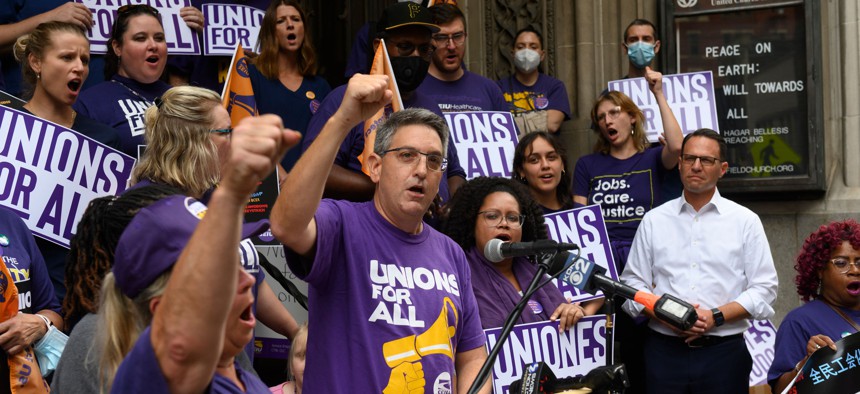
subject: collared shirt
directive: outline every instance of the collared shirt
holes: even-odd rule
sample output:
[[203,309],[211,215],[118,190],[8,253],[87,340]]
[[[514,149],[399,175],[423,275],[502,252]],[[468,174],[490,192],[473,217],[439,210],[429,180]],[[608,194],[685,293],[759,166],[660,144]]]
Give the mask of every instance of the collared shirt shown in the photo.
[[[773,303],[776,297],[778,281],[767,238],[759,217],[747,208],[724,198],[716,190],[712,199],[697,212],[682,196],[657,207],[646,214],[635,236],[627,265],[620,279],[632,287],[659,295],[668,294],[677,296],[704,309],[719,307],[733,301],[738,303],[755,319],[767,319],[774,315]],[[709,330],[708,335],[726,336],[741,333],[749,327],[748,321],[744,319]],[[628,300],[623,307],[630,315],[637,316],[644,307]],[[671,330],[659,322],[653,321],[648,324],[654,330],[667,335],[674,335]]]

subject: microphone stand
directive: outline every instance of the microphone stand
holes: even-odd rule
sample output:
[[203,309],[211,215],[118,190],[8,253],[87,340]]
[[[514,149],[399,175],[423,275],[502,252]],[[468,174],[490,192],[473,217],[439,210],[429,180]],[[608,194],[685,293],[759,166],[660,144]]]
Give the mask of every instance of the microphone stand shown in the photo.
[[536,292],[544,275],[548,270],[552,258],[554,254],[543,255],[541,259],[534,277],[524,293],[522,298],[508,317],[496,342],[470,388],[467,394],[476,394],[490,373],[498,354],[501,350],[504,343],[510,335],[515,324],[533,293]]

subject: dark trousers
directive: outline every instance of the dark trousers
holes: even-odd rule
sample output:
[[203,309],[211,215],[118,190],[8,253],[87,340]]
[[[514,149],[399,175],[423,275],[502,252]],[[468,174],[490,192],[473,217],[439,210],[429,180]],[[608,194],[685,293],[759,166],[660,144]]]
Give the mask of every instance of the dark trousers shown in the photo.
[[668,394],[677,393],[681,394],[736,393],[740,394],[749,392],[749,375],[753,364],[742,335],[725,341],[715,340],[702,347],[689,347],[680,338],[668,336],[649,330],[644,347],[646,363],[646,376],[647,392],[655,394]]

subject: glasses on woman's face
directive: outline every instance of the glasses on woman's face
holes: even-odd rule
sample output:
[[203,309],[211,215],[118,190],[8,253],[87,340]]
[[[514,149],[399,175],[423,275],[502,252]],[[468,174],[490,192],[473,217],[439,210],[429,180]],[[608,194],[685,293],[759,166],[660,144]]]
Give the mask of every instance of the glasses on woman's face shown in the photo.
[[490,227],[497,227],[504,221],[512,228],[520,228],[524,222],[525,216],[517,213],[509,213],[504,215],[500,212],[495,210],[484,211],[478,212],[479,216],[482,217],[486,225]]
[[840,274],[847,274],[851,270],[851,266],[860,269],[860,258],[855,258],[852,264],[849,258],[843,257],[838,257],[828,261],[833,264],[833,265]]
[[622,112],[621,106],[617,106],[604,113],[599,114],[597,119],[599,123],[600,122],[603,121],[607,119],[614,120],[618,118],[621,114]]
[[214,129],[209,130],[209,132],[219,136],[222,136],[229,139],[232,135],[233,129],[231,126],[230,128]]

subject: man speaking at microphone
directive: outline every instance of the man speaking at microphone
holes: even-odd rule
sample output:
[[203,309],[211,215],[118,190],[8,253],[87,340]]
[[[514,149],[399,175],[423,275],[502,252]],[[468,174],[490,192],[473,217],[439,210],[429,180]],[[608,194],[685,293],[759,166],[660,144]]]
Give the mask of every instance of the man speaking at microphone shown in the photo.
[[624,310],[635,317],[642,313],[651,319],[649,334],[644,344],[647,393],[748,393],[752,361],[742,334],[749,326],[748,319],[769,319],[774,313],[772,306],[777,292],[777,276],[764,229],[758,216],[748,209],[721,196],[716,187],[718,180],[725,174],[728,164],[725,160],[726,145],[721,136],[713,130],[701,129],[686,136],[683,142],[679,166],[683,188],[681,197],[667,202],[646,214],[635,236],[626,267],[620,279],[631,287],[660,294],[672,294],[695,305],[699,320],[690,330],[680,331],[658,320],[653,313],[630,301],[624,303]]
[[377,185],[372,201],[360,203],[322,199],[324,186],[340,145],[353,126],[374,114],[393,97],[386,76],[357,75],[350,79],[339,108],[328,120],[317,138],[296,164],[284,184],[271,216],[273,234],[286,245],[290,269],[309,284],[309,327],[303,390],[312,393],[437,393],[466,392],[487,356],[484,347],[485,337],[482,331],[465,255],[457,244],[421,221],[437,192],[446,166],[447,126],[442,118],[425,109],[407,109],[394,113],[377,130],[373,153],[368,158],[369,178]]

